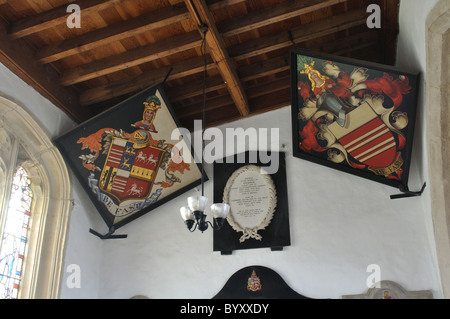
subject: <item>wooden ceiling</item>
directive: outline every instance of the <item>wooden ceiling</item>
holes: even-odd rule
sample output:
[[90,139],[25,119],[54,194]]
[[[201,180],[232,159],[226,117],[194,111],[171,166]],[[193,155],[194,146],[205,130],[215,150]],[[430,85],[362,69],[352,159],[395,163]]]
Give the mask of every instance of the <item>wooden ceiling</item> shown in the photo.
[[[302,48],[391,65],[395,63],[399,0],[151,0],[0,0],[0,61],[79,123],[96,115],[153,84],[164,82],[164,89],[182,125],[190,129],[194,119],[201,118],[202,107],[203,59],[201,50],[202,36],[200,25],[206,23],[207,64],[206,111],[208,126],[229,122],[243,117],[290,105],[289,51],[294,45]],[[371,4],[378,4],[381,9],[382,28],[369,29],[366,22],[370,14],[366,8]],[[81,7],[81,28],[68,28],[66,21],[71,12],[67,13],[67,8],[73,2]]]

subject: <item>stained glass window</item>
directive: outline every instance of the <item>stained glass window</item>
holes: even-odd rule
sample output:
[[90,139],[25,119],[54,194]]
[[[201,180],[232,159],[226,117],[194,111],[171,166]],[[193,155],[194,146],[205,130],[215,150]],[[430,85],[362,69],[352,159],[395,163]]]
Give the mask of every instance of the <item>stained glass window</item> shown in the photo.
[[18,297],[22,276],[23,264],[27,246],[28,235],[30,227],[30,212],[33,196],[30,186],[30,180],[26,171],[23,167],[19,167],[14,175],[9,203],[4,226],[0,248],[0,299],[15,299]]

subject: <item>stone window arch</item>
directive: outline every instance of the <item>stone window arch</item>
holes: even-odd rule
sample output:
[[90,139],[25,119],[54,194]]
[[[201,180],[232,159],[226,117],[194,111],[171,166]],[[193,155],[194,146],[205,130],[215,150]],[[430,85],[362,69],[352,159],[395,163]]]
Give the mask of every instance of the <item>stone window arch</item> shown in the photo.
[[[20,105],[9,99],[0,95],[0,199],[4,207],[7,202],[10,185],[11,175],[18,166],[23,166],[32,182],[31,187],[34,197],[32,208],[32,224],[29,234],[27,255],[24,261],[24,269],[19,297],[28,299],[33,298],[46,299],[59,297],[61,282],[63,277],[64,253],[70,211],[72,207],[70,181],[67,168],[59,152],[53,144],[47,134],[36,122]],[[5,208],[0,206],[0,227],[4,222]]]
[[432,216],[438,263],[440,272],[440,276],[444,298],[450,298],[450,174],[450,112],[449,108],[450,90],[450,0],[439,0],[428,16],[426,24],[427,66],[426,77],[426,119],[428,154],[430,189]]

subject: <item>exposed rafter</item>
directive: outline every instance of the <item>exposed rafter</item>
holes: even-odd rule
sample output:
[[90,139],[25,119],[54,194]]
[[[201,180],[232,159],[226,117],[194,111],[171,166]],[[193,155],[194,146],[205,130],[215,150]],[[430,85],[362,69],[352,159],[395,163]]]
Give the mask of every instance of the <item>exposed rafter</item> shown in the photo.
[[209,48],[210,53],[220,72],[233,100],[241,115],[246,117],[249,113],[249,108],[247,98],[231,60],[226,50],[225,46],[207,6],[203,0],[185,0],[186,5],[192,17],[199,28],[199,32],[202,33],[201,28],[205,23],[209,29],[205,36],[207,45]]
[[61,81],[63,85],[70,85],[112,73],[149,62],[172,54],[198,47],[201,43],[201,38],[196,31],[179,35],[166,39],[157,43],[138,48],[119,54],[108,57],[101,60],[95,61],[70,70],[63,75]]
[[33,50],[24,40],[16,41],[8,37],[6,27],[0,23],[0,63],[4,64],[27,83],[35,88],[39,92],[57,106],[66,112],[71,118],[77,122],[81,122],[88,119],[92,114],[90,110],[80,107],[78,93],[71,88],[65,88],[59,84],[59,74],[52,68],[47,66],[43,66],[37,63],[33,59]]
[[[203,58],[193,58],[187,61],[181,61],[171,66],[166,66],[153,71],[154,72],[147,73],[131,78],[129,82],[125,83],[119,80],[103,86],[87,90],[81,94],[80,101],[82,105],[90,105],[129,93],[135,92],[145,88],[150,84],[162,82],[170,70],[169,79],[173,80],[197,73],[202,72],[204,65]],[[211,68],[215,66],[211,59],[207,59],[207,69]]]
[[[16,21],[10,26],[9,33],[11,35],[15,38],[21,38],[44,30],[49,28],[56,27],[66,23],[67,17],[67,5],[62,5],[51,10],[43,12],[33,16]],[[82,0],[78,1],[70,1],[78,5],[82,8],[84,14],[88,14],[105,9],[117,3],[123,2],[125,0]]]
[[50,63],[70,56],[79,53],[85,52],[115,41],[118,41],[172,24],[189,18],[189,14],[185,8],[181,7],[164,7],[155,12],[151,12],[125,21],[119,22],[109,26],[86,33],[40,49],[37,53],[37,58],[43,63]]
[[346,1],[344,0],[308,0],[304,1],[295,1],[287,2],[272,6],[262,10],[246,15],[245,19],[238,17],[224,21],[220,24],[218,26],[220,32],[223,37],[228,37],[232,36],[276,23],[305,14],[306,14]]
[[[337,15],[332,18],[324,18],[314,23],[305,24],[290,30],[292,35],[292,39],[296,44],[317,38],[356,26],[366,24],[367,15],[365,11],[361,10],[352,11]],[[283,33],[262,37],[228,48],[230,55],[236,60],[242,60],[277,50],[292,46],[292,42],[287,31]]]
[[[203,24],[208,30],[205,38],[208,50],[207,61],[208,79],[206,89],[208,126],[215,125],[289,105],[290,101],[290,78],[289,51],[294,45],[312,50],[393,65],[395,61],[396,38],[398,30],[398,0],[157,0],[147,1],[125,0],[64,0],[39,2],[31,0],[0,0],[0,61],[75,120],[80,123],[147,87],[163,81],[166,93],[182,125],[188,128],[201,114],[203,57],[201,49]],[[368,4],[378,4],[381,8],[383,28],[370,30],[366,24]],[[68,4],[78,4],[81,9],[81,29],[69,29],[66,24]]]

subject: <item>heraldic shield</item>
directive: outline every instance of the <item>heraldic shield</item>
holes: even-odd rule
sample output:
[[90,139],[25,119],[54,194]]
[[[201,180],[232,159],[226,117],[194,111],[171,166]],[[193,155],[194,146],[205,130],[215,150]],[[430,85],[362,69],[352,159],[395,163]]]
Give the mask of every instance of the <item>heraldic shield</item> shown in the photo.
[[345,123],[342,127],[336,121],[328,125],[328,129],[345,149],[349,155],[359,162],[369,166],[369,169],[374,170],[378,168],[387,168],[395,164],[396,167],[403,163],[401,159],[397,157],[397,146],[396,141],[392,132],[367,102],[346,114]]
[[143,147],[131,141],[121,138],[113,137],[105,164],[103,168],[99,182],[99,188],[104,192],[112,196],[117,199],[119,203],[129,199],[144,199],[148,197],[151,191],[153,185],[163,156],[166,151],[156,147],[151,146]]

